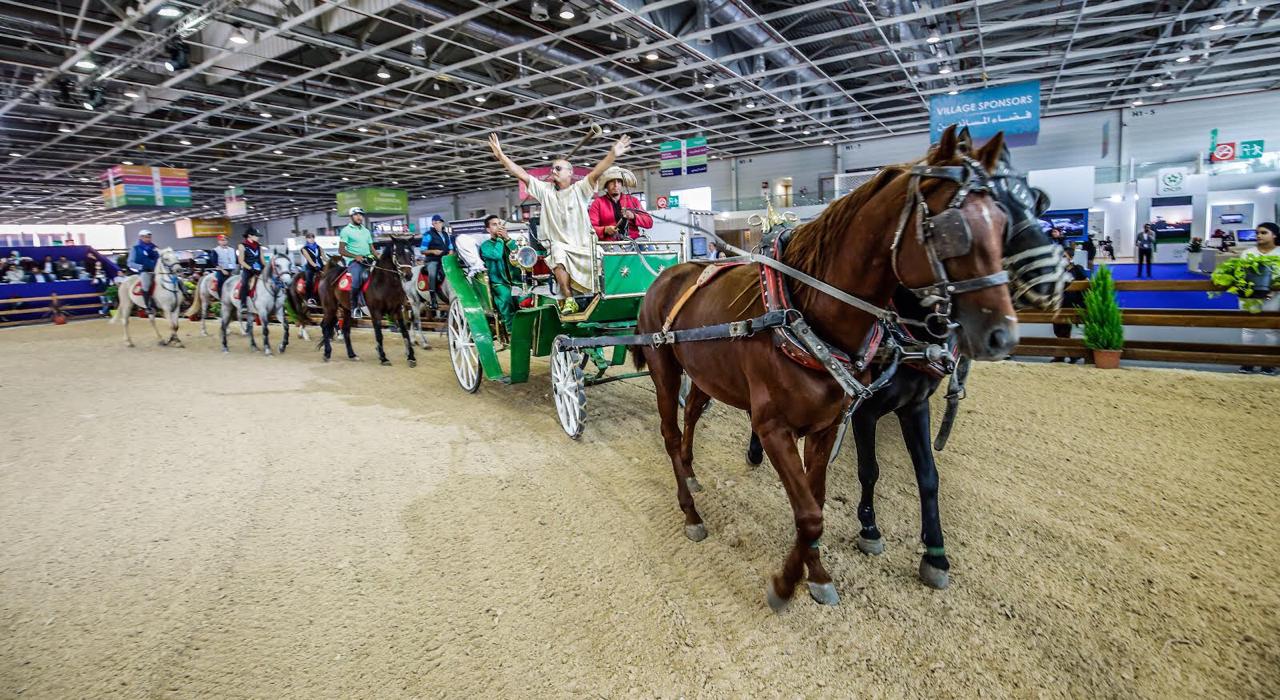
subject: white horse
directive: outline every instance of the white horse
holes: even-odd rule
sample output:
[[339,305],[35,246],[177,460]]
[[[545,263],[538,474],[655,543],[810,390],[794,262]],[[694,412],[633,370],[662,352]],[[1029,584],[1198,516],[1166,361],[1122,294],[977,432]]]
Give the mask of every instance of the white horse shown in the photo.
[[[266,268],[258,275],[253,292],[247,301],[247,313],[243,319],[252,351],[258,350],[250,315],[261,321],[263,337],[263,352],[268,356],[273,355],[269,338],[269,323],[273,314],[282,325],[283,339],[279,347],[280,354],[286,351],[289,338],[289,328],[285,308],[286,292],[292,280],[292,265],[285,255],[274,256]],[[227,344],[227,329],[233,309],[238,309],[241,276],[229,277],[220,291],[221,313],[221,337],[223,353],[229,352]]]
[[[412,327],[415,333],[414,342],[425,349],[430,349],[426,334],[422,326],[422,312],[424,305],[430,305],[430,291],[420,279],[420,275],[425,265],[416,265],[411,268],[411,273],[407,280],[402,277],[402,284],[408,302],[412,310]],[[445,279],[441,284],[438,299],[448,303],[450,299],[450,293],[448,283]]]
[[[189,319],[197,310],[200,314],[201,330],[201,336],[208,336],[206,324],[207,315],[213,302],[220,300],[221,290],[215,291],[213,285],[217,275],[210,271],[200,277],[191,306],[181,314]],[[228,275],[228,282],[237,278],[236,274]],[[233,309],[233,313],[238,314],[238,309]],[[240,328],[241,334],[244,335],[244,329]]]
[[[185,348],[177,334],[181,305],[183,300],[182,283],[174,271],[178,264],[177,254],[171,248],[165,247],[160,252],[153,275],[154,287],[151,296],[155,309],[163,313],[169,323],[171,334],[167,340],[162,337],[155,321],[155,314],[150,310],[146,312],[161,347],[173,343]],[[145,307],[145,302],[141,292],[141,275],[134,274],[126,277],[119,285],[117,316],[111,321],[122,320],[124,327],[124,337],[129,348],[135,346],[127,329],[134,307]]]

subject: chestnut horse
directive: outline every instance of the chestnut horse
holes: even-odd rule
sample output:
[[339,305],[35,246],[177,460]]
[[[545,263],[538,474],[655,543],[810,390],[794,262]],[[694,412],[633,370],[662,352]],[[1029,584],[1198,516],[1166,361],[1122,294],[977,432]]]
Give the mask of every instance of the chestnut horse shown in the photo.
[[[834,202],[813,221],[797,227],[780,261],[861,301],[884,308],[899,283],[927,297],[931,306],[943,301],[947,320],[955,324],[962,353],[979,360],[1005,358],[1018,341],[1017,322],[1001,264],[1006,218],[981,181],[996,164],[1004,143],[999,136],[974,155],[969,138],[950,127],[919,166],[887,168],[854,192]],[[685,516],[685,533],[694,542],[706,537],[706,527],[693,502],[692,427],[709,397],[749,412],[751,422],[781,480],[793,510],[796,536],[779,573],[771,576],[765,599],[775,611],[787,605],[807,567],[810,593],[821,604],[836,604],[839,598],[820,557],[827,468],[832,447],[851,398],[831,373],[804,368],[775,346],[774,332],[733,339],[644,346],[635,358],[638,368],[648,364],[655,385],[663,439],[676,476],[677,501]],[[685,293],[702,277],[706,263],[686,263],[667,269],[647,291],[638,321],[638,334],[703,327],[757,317],[764,313],[757,263],[733,267],[708,280],[691,297]],[[837,348],[857,353],[879,318],[813,287],[792,283],[794,305],[818,336]],[[961,217],[972,243],[960,254],[944,254],[923,236],[924,218],[945,215],[957,226]],[[677,416],[682,372],[691,379],[683,434]],[[962,168],[969,181],[954,181],[940,175],[957,169]],[[684,302],[675,318],[669,317],[680,299]],[[796,443],[805,437],[803,461]]]
[[[407,300],[401,281],[401,268],[410,266],[413,260],[412,244],[408,239],[392,236],[390,242],[384,245],[374,264],[367,272],[368,283],[365,289],[364,296],[374,331],[377,351],[381,365],[391,365],[383,350],[382,320],[384,315],[394,318],[405,345],[409,367],[416,367],[416,359],[408,331]],[[329,361],[331,354],[331,343],[341,313],[343,336],[349,360],[359,360],[351,345],[350,331],[354,323],[351,311],[351,291],[342,288],[341,281],[346,273],[344,268],[336,264],[337,256],[332,256],[321,274],[317,287],[317,295],[324,311],[321,327],[323,336],[320,344],[324,350],[324,361]]]

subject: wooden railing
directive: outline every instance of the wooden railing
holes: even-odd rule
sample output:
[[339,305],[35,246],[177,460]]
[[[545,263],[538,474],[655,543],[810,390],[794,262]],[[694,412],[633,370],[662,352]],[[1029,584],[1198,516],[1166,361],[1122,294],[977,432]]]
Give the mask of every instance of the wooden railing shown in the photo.
[[[1127,340],[1121,357],[1128,359],[1183,363],[1221,364],[1266,366],[1280,366],[1280,347],[1237,343],[1216,343]],[[1251,313],[1238,310],[1162,309],[1122,309],[1123,322],[1125,326],[1262,329],[1280,330],[1280,312]],[[1080,338],[1023,337],[1014,355],[1091,358],[1091,353]],[[1181,292],[1203,292],[1222,291],[1208,280],[1122,280],[1115,283],[1118,291]],[[1079,323],[1078,310],[1064,309],[1056,312],[1023,311],[1018,314],[1020,323]],[[1068,289],[1072,291],[1085,291],[1089,282],[1073,282]]]
[[[59,302],[59,307],[64,313],[73,314],[78,311],[97,309],[101,306],[99,301],[101,294],[94,292],[87,293],[59,294],[55,297]],[[7,317],[37,313],[48,316],[54,308],[49,303],[41,306],[12,308],[0,308],[0,327],[35,323],[48,322],[45,318],[35,319],[11,320]],[[44,302],[51,302],[55,296],[28,297],[0,298],[0,306]],[[62,302],[78,299],[93,299],[95,303],[66,304]]]

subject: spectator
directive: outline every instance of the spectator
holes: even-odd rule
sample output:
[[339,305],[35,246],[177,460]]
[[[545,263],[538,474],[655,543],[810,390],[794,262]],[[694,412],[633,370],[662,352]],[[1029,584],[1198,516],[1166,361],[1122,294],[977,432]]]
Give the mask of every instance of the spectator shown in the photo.
[[76,265],[64,256],[60,256],[54,267],[54,275],[57,280],[73,280],[79,277],[79,271]]
[[452,249],[443,217],[439,215],[433,215],[430,228],[422,234],[421,249],[424,259],[424,270],[428,278],[429,298],[429,306],[433,317],[439,317],[438,299],[441,285],[444,279],[444,273],[441,261],[442,257],[450,253]]
[[54,262],[52,256],[46,256],[40,267],[40,270],[47,275],[52,275],[54,272]]
[[[1280,235],[1280,226],[1272,222],[1265,222],[1257,225],[1257,248],[1243,250],[1240,257],[1271,256],[1280,256],[1280,250],[1277,246],[1277,239]],[[1269,346],[1273,353],[1280,350],[1280,329],[1242,329],[1242,340],[1243,344]],[[1280,311],[1280,292],[1273,292],[1262,304],[1262,311],[1273,312]],[[1262,374],[1274,376],[1278,373],[1275,365],[1261,369]],[[1239,373],[1253,373],[1259,370],[1253,366],[1241,366]]]
[[1135,248],[1138,267],[1136,277],[1139,278],[1143,277],[1143,266],[1145,261],[1146,269],[1146,276],[1152,279],[1152,263],[1157,243],[1154,229],[1151,224],[1144,224],[1143,229],[1137,236],[1135,240]]
[[[1063,296],[1061,307],[1064,310],[1070,310],[1083,306],[1083,293],[1078,291],[1066,291]],[[1088,275],[1082,267],[1074,262],[1070,253],[1066,251],[1067,265],[1067,272],[1074,281],[1088,280]],[[1070,339],[1072,334],[1073,323],[1053,323],[1052,328],[1055,338]],[[1072,365],[1083,359],[1075,356],[1069,360],[1064,356],[1054,356],[1050,362],[1060,362],[1069,361]]]
[[44,283],[54,281],[52,275],[48,274],[43,271],[43,266],[33,266],[26,280],[29,283]]
[[1104,252],[1108,254],[1110,260],[1115,261],[1116,257],[1114,243],[1111,237],[1108,234],[1101,242],[1101,246]]
[[1086,269],[1091,272],[1093,270],[1098,250],[1097,245],[1094,240],[1093,233],[1088,233],[1082,243],[1082,247],[1086,255]]

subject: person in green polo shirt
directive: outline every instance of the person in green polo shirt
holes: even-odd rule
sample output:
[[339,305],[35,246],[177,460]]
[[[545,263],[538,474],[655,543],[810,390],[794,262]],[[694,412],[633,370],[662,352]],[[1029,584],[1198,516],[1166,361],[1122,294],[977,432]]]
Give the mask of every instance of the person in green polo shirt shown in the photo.
[[363,209],[359,207],[353,207],[348,211],[351,222],[340,231],[339,253],[347,263],[347,269],[351,276],[351,310],[354,316],[359,316],[364,303],[362,287],[368,271],[373,265],[372,249],[373,239],[372,232],[364,225],[365,217]]
[[506,328],[510,331],[517,307],[517,302],[513,294],[513,286],[518,283],[519,271],[510,263],[510,255],[519,248],[506,232],[504,220],[495,215],[490,215],[484,220],[485,228],[490,237],[480,245],[480,256],[484,264],[491,287],[494,306]]

